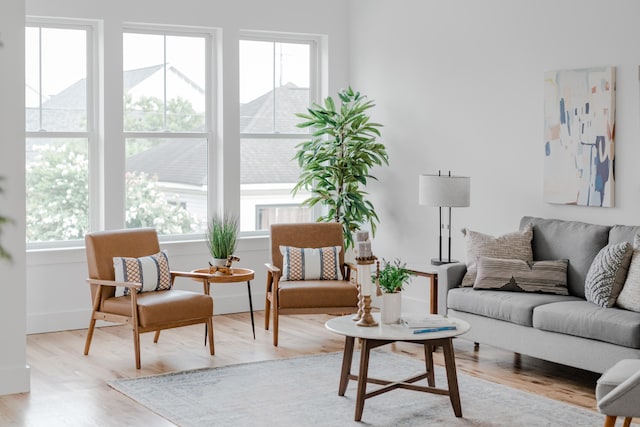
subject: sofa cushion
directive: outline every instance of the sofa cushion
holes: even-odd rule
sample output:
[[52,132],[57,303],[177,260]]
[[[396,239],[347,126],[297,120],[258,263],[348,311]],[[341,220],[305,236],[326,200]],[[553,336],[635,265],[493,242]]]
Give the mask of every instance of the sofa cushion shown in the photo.
[[640,313],[614,308],[603,308],[587,301],[563,301],[539,306],[534,309],[533,318],[533,326],[538,329],[607,342],[631,348],[640,349]]
[[547,294],[539,294],[495,291],[491,290],[475,290],[471,288],[454,288],[449,291],[447,301],[448,308],[460,311],[492,318],[526,326],[533,326],[532,316],[534,308],[540,305],[556,302],[580,300],[576,297]]
[[567,272],[568,260],[532,261],[528,262],[514,259],[501,259],[485,257],[480,257],[477,267],[477,274],[473,289],[492,289],[506,291],[543,293],[550,293],[560,295],[568,295],[567,286]]
[[601,225],[590,224],[581,222],[539,218],[524,216],[519,224],[521,229],[528,224],[533,224],[533,238],[532,242],[533,260],[568,259],[569,263],[567,277],[569,294],[584,298],[584,285],[587,274],[593,260],[600,250],[608,244],[610,227]]
[[628,268],[632,257],[633,249],[630,243],[626,242],[608,245],[601,250],[595,258],[588,272],[585,283],[585,297],[587,301],[592,302],[602,307],[613,307],[626,279]]
[[640,226],[614,225],[610,230],[608,243],[611,244],[626,242],[624,241],[634,244],[634,240],[636,235],[640,234]]
[[532,240],[532,228],[525,228],[521,231],[513,232],[497,237],[466,229],[463,230],[465,237],[467,271],[460,286],[465,287],[474,285],[477,271],[477,261],[481,256],[505,259],[517,259],[525,261],[532,261],[531,238]]

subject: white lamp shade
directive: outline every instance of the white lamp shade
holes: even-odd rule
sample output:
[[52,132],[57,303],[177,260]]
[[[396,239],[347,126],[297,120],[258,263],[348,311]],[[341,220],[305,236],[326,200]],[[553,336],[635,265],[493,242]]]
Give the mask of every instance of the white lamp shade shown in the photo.
[[466,207],[470,206],[470,177],[443,175],[420,175],[419,180],[419,204],[434,207]]

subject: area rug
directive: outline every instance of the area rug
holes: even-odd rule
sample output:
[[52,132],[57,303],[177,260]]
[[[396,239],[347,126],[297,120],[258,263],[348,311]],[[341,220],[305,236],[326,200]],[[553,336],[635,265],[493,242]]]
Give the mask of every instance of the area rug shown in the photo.
[[[173,373],[155,376],[110,381],[110,386],[179,426],[309,426],[336,427],[365,425],[370,426],[565,426],[601,426],[605,417],[597,413],[459,373],[458,377],[462,406],[463,418],[455,418],[448,396],[421,393],[399,389],[366,400],[361,422],[354,422],[356,383],[351,381],[344,397],[337,396],[342,356],[341,352],[322,355],[243,364]],[[373,377],[396,380],[408,377],[423,370],[425,362],[385,351],[376,351],[371,353],[369,375]],[[443,368],[436,367],[436,386],[446,389],[446,379]],[[359,355],[356,351],[352,373],[356,373]],[[368,392],[379,386],[369,383]]]

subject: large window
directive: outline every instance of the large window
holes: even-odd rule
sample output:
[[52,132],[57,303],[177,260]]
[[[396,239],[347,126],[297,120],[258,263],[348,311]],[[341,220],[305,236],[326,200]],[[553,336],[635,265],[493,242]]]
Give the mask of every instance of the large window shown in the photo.
[[209,126],[208,121],[208,52],[211,43],[210,36],[205,34],[188,34],[129,30],[123,35],[124,131],[126,150],[126,210],[125,215],[127,227],[155,227],[160,234],[181,234],[200,233],[205,230],[207,217],[208,159]]
[[240,82],[241,184],[241,230],[246,232],[267,230],[270,224],[276,222],[313,221],[313,211],[299,205],[308,195],[299,193],[294,199],[290,191],[298,180],[299,168],[294,158],[295,146],[307,138],[307,130],[296,128],[298,120],[294,113],[303,112],[317,97],[317,42],[312,39],[267,38],[247,35],[240,42]]
[[31,243],[82,239],[90,227],[89,204],[89,147],[95,142],[93,104],[93,81],[92,49],[93,27],[66,23],[54,25],[44,22],[28,22],[25,33],[25,42],[26,164],[27,222],[26,226],[27,242]]

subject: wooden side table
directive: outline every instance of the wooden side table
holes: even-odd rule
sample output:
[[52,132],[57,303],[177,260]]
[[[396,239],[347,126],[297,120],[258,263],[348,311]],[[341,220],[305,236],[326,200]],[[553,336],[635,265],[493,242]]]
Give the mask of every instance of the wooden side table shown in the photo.
[[199,278],[194,280],[203,280],[207,293],[209,293],[211,283],[217,284],[234,283],[242,282],[246,281],[247,285],[251,319],[252,329],[254,339],[255,341],[255,328],[250,281],[254,279],[255,275],[254,271],[250,269],[240,268],[231,268],[232,274],[223,275],[215,272],[211,273],[209,268],[199,269],[193,270],[194,273],[202,273],[208,275],[202,279]]
[[425,277],[430,279],[430,314],[438,314],[438,267],[430,264],[408,264],[406,268],[412,273],[418,276]]

